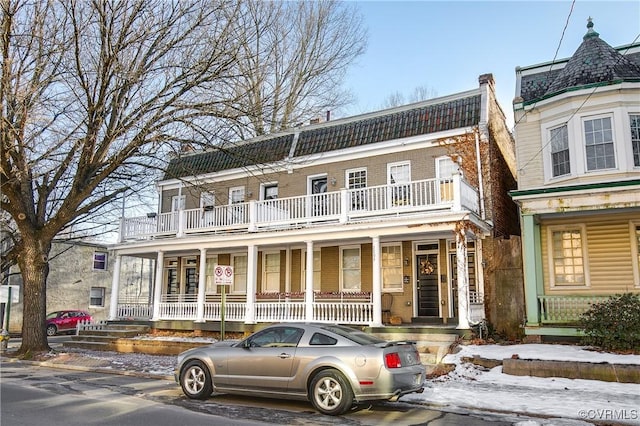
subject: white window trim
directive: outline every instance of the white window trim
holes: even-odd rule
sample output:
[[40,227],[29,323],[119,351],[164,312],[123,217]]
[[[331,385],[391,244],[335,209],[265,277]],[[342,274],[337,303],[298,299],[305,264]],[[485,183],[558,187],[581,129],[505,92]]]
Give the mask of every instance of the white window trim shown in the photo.
[[367,167],[361,167],[357,168],[354,168],[345,170],[345,185],[346,189],[354,189],[349,186],[349,177],[350,173],[366,172],[365,173],[365,184],[364,188],[368,186],[368,174]]
[[412,177],[411,176],[412,172],[411,167],[411,162],[412,161],[408,160],[406,161],[396,162],[387,164],[387,184],[391,186],[391,169],[394,167],[401,167],[408,166],[408,180],[405,182],[394,182],[397,183],[407,183],[411,182]]
[[327,179],[327,184],[329,183],[328,180],[328,174],[326,173],[320,173],[322,174],[308,175],[307,178],[307,194],[310,195],[312,194],[312,181],[316,179],[325,178]]
[[441,168],[442,170],[441,162],[444,161],[449,161],[453,163],[454,164],[456,164],[458,169],[456,174],[460,174],[461,172],[460,164],[462,160],[461,157],[459,162],[454,161],[450,156],[446,155],[442,156],[440,156],[435,158],[435,163],[436,177],[442,179],[448,179],[455,175],[453,174],[450,176],[442,176],[442,173]]
[[[246,201],[246,193],[245,186],[238,186],[234,187],[230,187],[229,189],[228,196],[228,204],[230,205],[237,204],[241,204],[241,203]],[[242,201],[235,203],[233,201],[233,193],[235,193],[236,192],[242,192],[243,196],[243,201]]]
[[[576,136],[579,130],[575,128],[578,121],[573,119],[568,122],[564,119],[546,122],[541,129],[541,133],[543,148],[543,167],[544,181],[547,183],[556,183],[571,179],[580,174],[584,174],[585,165],[578,166],[577,158],[581,155],[580,152],[584,152],[582,145],[584,142],[580,140],[580,146],[576,146]],[[553,177],[552,149],[551,144],[551,130],[567,125],[570,174]]]
[[200,208],[203,208],[207,206],[215,206],[215,192],[211,191],[205,191],[200,194]]
[[636,236],[636,227],[640,225],[640,221],[630,221],[629,226],[630,235],[631,243],[631,256],[633,270],[634,282],[634,287],[640,288],[640,266],[637,261],[639,256],[638,249],[638,242]]
[[[620,156],[618,152],[619,146],[620,144],[616,136],[616,122],[613,112],[604,113],[593,115],[580,116],[580,142],[582,150],[583,162],[584,167],[583,168],[585,174],[598,174],[609,171],[617,171],[620,167]],[[586,135],[584,125],[586,121],[596,120],[602,118],[609,118],[611,123],[612,140],[615,166],[612,168],[605,168],[590,170],[587,167],[587,156]],[[571,137],[569,133],[569,140]]]
[[[92,286],[90,287],[89,298],[89,306],[93,308],[100,308],[105,307],[106,299],[106,288],[101,286]],[[102,292],[101,298],[102,302],[102,304],[96,305],[92,304],[91,299],[92,299],[91,295],[91,291],[94,289],[100,289]]]
[[[633,151],[631,129],[631,116],[633,115],[640,116],[640,111],[631,110],[627,112],[625,119],[625,126],[626,132],[623,132],[623,135],[625,135],[629,138],[624,140],[624,150],[628,150],[628,161],[629,163],[628,168],[635,171],[639,170],[640,166],[635,166],[633,156]],[[622,157],[619,166],[622,170]]]
[[[271,187],[275,186],[278,187],[278,183],[277,181],[273,181],[271,182],[265,182],[260,184],[260,189],[259,200],[264,202],[265,198],[265,190],[267,187]],[[279,193],[278,196],[279,198]]]
[[[260,291],[264,293],[280,293],[280,275],[281,265],[282,259],[279,250],[273,250],[271,251],[263,251],[262,256],[262,281],[261,285],[262,287]],[[269,289],[265,288],[267,283],[267,255],[273,255],[277,254],[279,262],[278,263],[278,289],[274,290]]]
[[[549,282],[549,286],[551,290],[565,290],[590,288],[590,279],[588,257],[588,250],[586,230],[586,224],[568,224],[566,225],[561,225],[549,226],[547,229],[547,255]],[[575,230],[580,229],[582,247],[582,251],[584,274],[584,285],[556,285],[555,280],[555,272],[553,258],[553,233],[559,231],[566,231]]]
[[[93,252],[92,261],[92,270],[95,271],[108,271],[108,263],[109,257],[108,252],[104,251],[95,251]],[[96,255],[98,255],[99,254],[103,254],[104,256],[104,268],[95,268],[96,259]]]
[[[248,267],[248,255],[245,253],[232,253],[230,259],[230,266],[234,267],[234,278],[236,273],[235,266],[235,258],[238,257],[246,257],[247,259],[247,269]],[[246,282],[248,273],[248,269],[244,274],[245,276],[245,290],[243,291],[238,291],[236,288],[235,284],[235,280],[229,292],[231,294],[246,294],[246,286],[248,283]]]
[[381,247],[389,247],[393,246],[400,247],[400,261],[401,275],[400,288],[389,288],[385,287],[383,270],[384,270],[382,263],[382,258],[380,263],[381,267],[381,279],[382,291],[392,293],[404,293],[404,259],[403,246],[401,242],[397,242],[395,243],[385,243],[381,244]]
[[[351,245],[347,246],[339,246],[339,268],[340,290],[341,292],[345,292],[362,291],[362,250],[360,245]],[[344,288],[343,259],[343,252],[348,249],[357,249],[359,254],[358,256],[359,260],[360,281],[358,289],[348,289],[348,290]]]

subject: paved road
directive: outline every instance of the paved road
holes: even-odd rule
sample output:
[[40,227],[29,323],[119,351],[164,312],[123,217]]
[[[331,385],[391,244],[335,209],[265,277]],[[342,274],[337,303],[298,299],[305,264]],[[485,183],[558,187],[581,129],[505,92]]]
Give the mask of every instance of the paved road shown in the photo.
[[517,419],[507,416],[488,414],[459,414],[436,411],[409,404],[397,403],[384,403],[361,407],[343,416],[336,417],[324,416],[314,411],[308,403],[222,395],[214,396],[205,401],[193,401],[185,398],[176,384],[170,381],[118,375],[56,369],[41,367],[28,363],[3,359],[1,364],[0,393],[2,412],[2,423],[18,426],[129,425],[240,425],[273,424],[304,425],[344,425],[363,426],[384,424],[445,426],[456,425],[504,426],[514,424]]

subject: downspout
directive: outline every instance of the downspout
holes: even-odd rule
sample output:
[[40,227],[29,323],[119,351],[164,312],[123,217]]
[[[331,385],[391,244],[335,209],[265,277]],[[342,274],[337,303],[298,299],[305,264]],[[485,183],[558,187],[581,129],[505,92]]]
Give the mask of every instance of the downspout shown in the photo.
[[480,155],[479,132],[477,129],[475,132],[475,145],[477,162],[478,184],[479,188],[480,205],[479,205],[481,217],[483,221],[486,219],[485,207],[484,192],[484,188],[482,174],[482,164]]

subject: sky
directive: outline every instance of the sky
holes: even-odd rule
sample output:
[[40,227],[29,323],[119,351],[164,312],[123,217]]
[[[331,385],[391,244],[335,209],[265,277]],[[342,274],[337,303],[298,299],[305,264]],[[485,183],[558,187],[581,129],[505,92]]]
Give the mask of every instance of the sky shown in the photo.
[[351,68],[347,76],[345,88],[351,91],[356,99],[355,103],[344,111],[346,115],[353,115],[380,109],[388,96],[397,92],[408,98],[416,87],[423,86],[435,91],[438,96],[445,96],[477,88],[479,75],[493,73],[500,104],[508,118],[509,128],[513,125],[512,101],[515,95],[515,68],[552,61],[557,52],[557,59],[569,58],[579,46],[586,31],[587,19],[592,16],[595,29],[602,40],[615,47],[640,41],[640,0],[618,1],[431,1],[357,1],[369,34],[368,50]]
[[[514,376],[502,373],[502,366],[486,369],[463,361],[463,358],[477,356],[487,359],[503,360],[517,354],[520,359],[530,359],[640,365],[640,355],[624,355],[593,351],[581,346],[553,344],[527,344],[505,345],[490,344],[486,345],[460,345],[459,353],[446,355],[442,362],[454,365],[455,369],[447,375],[425,381],[424,393],[404,395],[400,401],[457,413],[473,413],[484,412],[513,413],[513,424],[519,426],[582,426],[596,423],[640,425],[640,393],[638,384],[621,383],[551,377],[547,378],[524,376]],[[81,349],[68,350],[86,357],[102,360],[104,368],[118,370],[132,370],[171,380],[177,357],[140,354],[92,351]],[[392,420],[395,426],[415,425],[415,419],[403,419],[401,409]],[[144,337],[153,339],[185,341],[183,338]],[[199,337],[198,341],[214,341]],[[63,351],[56,354],[65,359]],[[18,344],[10,342],[10,348]]]

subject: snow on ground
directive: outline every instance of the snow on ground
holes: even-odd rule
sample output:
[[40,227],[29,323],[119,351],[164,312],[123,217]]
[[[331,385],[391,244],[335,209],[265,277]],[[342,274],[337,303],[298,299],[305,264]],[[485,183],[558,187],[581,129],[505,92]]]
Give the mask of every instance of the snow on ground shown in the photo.
[[[442,362],[455,365],[455,369],[449,374],[426,381],[424,393],[402,396],[401,401],[431,406],[450,411],[493,411],[537,417],[541,420],[528,420],[516,423],[520,426],[607,424],[631,424],[640,425],[640,385],[559,378],[542,378],[502,374],[502,366],[489,369],[461,361],[463,357],[478,356],[489,359],[506,359],[517,353],[520,359],[530,359],[589,362],[597,363],[640,364],[640,355],[620,355],[592,351],[579,346],[540,344],[523,344],[519,345],[463,345],[458,353],[446,356]],[[68,349],[88,357],[111,360],[111,369],[130,369],[160,376],[172,376],[176,361],[176,356],[163,356],[92,351]]]

